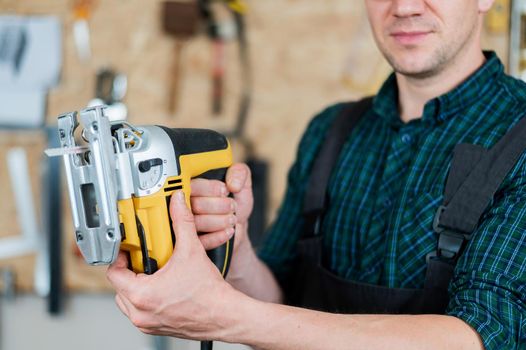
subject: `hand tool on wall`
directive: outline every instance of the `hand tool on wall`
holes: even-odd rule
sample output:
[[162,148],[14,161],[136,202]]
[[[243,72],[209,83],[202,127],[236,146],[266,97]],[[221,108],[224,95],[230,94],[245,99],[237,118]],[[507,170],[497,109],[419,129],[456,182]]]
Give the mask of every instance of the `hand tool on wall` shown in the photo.
[[217,116],[221,114],[223,109],[223,97],[225,66],[225,45],[222,39],[214,40],[213,47],[212,79],[212,113]]
[[128,112],[126,105],[122,101],[127,91],[127,77],[123,74],[119,74],[113,70],[108,68],[97,71],[95,94],[95,98],[88,103],[87,107],[93,107],[101,105],[106,105],[106,113],[111,122],[122,120],[126,120]]
[[78,57],[81,62],[87,62],[91,57],[91,51],[90,34],[88,21],[90,17],[93,5],[93,0],[75,0],[73,8],[73,15],[74,19],[73,28],[73,34]]
[[49,293],[49,274],[46,261],[47,253],[43,247],[45,247],[45,239],[40,230],[37,221],[36,212],[34,203],[27,157],[25,149],[16,147],[9,150],[7,156],[7,168],[9,172],[11,183],[14,195],[14,202],[21,231],[21,235],[10,236],[0,239],[0,259],[4,259],[31,254],[37,253],[37,257],[35,266],[34,287],[38,295],[45,296]]
[[168,99],[168,108],[171,114],[175,114],[178,108],[180,84],[182,71],[182,55],[185,42],[190,38],[197,33],[199,22],[199,10],[196,2],[192,1],[188,2],[168,1],[164,1],[161,15],[163,28],[166,33],[174,37],[175,41],[174,46],[173,60],[170,73],[170,83]]
[[0,107],[0,127],[19,128],[41,128],[45,124],[47,91],[59,82],[62,59],[62,35],[61,22],[57,16],[34,16],[0,15]]
[[211,97],[212,114],[217,116],[217,115],[221,114],[223,106],[223,89],[225,70],[225,41],[220,29],[220,24],[217,19],[213,9],[211,0],[199,0],[198,2],[201,15],[206,24],[206,32],[212,43],[212,65],[211,74],[212,90]]
[[[225,48],[227,40],[236,37],[240,50],[240,62],[242,66],[242,77],[246,77],[245,57],[243,57],[243,51],[246,44],[246,39],[244,29],[244,16],[246,12],[246,6],[244,2],[239,0],[223,0],[219,1],[207,0],[198,0],[201,15],[205,21],[207,34],[212,42],[212,68],[211,72],[212,86],[211,100],[212,112],[216,116],[222,114],[224,91],[224,80],[226,65]],[[232,19],[234,25],[230,26],[228,22],[219,20],[213,5],[215,4],[223,4]],[[233,27],[234,33],[230,33],[231,27]],[[243,84],[243,88],[247,85]]]
[[[36,254],[36,260],[34,270],[34,289],[38,296],[44,297],[49,295],[50,287],[50,274],[49,265],[47,260],[48,256],[46,240],[45,235],[40,228],[37,222],[36,212],[34,203],[27,157],[25,149],[21,148],[11,148],[7,154],[7,167],[14,195],[14,202],[18,219],[18,223],[21,230],[21,234],[0,239],[0,259],[7,259],[32,254]],[[47,220],[48,208],[43,207],[43,218]],[[44,184],[43,188],[45,192],[47,184]],[[53,230],[58,230],[58,227],[54,227]]]
[[25,149],[21,148],[11,148],[7,154],[7,168],[9,171],[9,175],[14,196],[14,202],[16,209],[19,225],[21,229],[21,235],[10,236],[0,239],[0,259],[5,259],[28,254],[34,253],[37,249],[39,242],[39,235],[35,208],[32,200],[33,196],[29,172],[27,156]]
[[20,25],[6,26],[3,30],[0,30],[0,63],[6,63],[11,65],[16,75],[20,70],[22,60],[27,49],[27,29]]

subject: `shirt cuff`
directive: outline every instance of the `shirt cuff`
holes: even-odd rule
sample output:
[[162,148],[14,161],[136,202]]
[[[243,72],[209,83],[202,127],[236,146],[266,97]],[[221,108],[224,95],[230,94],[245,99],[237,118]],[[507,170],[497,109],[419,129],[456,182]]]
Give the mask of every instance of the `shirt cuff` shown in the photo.
[[453,294],[450,299],[449,306],[445,314],[459,318],[468,324],[480,335],[486,350],[501,349],[518,349],[525,345],[526,337],[525,331],[526,321],[524,317],[526,311],[519,295],[513,292],[513,289],[509,289],[513,283],[510,279],[507,279],[501,275],[495,276],[488,276],[493,274],[473,272],[470,278],[457,278],[452,285]]

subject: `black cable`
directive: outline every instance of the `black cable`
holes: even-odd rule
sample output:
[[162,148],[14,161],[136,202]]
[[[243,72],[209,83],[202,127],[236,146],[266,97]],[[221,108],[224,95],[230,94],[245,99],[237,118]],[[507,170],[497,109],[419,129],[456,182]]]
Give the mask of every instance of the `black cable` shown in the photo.
[[246,35],[246,27],[244,15],[232,10],[237,29],[237,36],[241,69],[242,89],[238,114],[238,118],[234,132],[235,137],[243,138],[251,104],[252,88],[252,78],[248,47],[248,41]]
[[246,31],[246,21],[244,15],[227,5],[228,1],[225,1],[224,3],[232,15],[236,28],[238,47],[239,58],[241,69],[241,93],[239,101],[238,111],[236,123],[232,131],[224,134],[228,137],[237,139],[245,148],[246,152],[249,157],[253,154],[254,148],[252,143],[245,135],[246,126],[252,101],[252,71],[250,62],[249,47]]
[[213,342],[211,341],[201,341],[200,344],[200,349],[203,350],[213,350]]

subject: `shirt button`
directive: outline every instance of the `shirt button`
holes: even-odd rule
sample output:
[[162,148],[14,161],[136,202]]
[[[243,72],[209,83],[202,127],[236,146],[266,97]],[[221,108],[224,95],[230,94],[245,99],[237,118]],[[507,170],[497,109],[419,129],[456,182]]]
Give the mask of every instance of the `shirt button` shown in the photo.
[[389,198],[385,198],[387,199],[384,199],[384,206],[386,207],[390,207],[392,203],[390,199]]
[[402,142],[405,144],[411,144],[413,139],[412,139],[411,135],[407,134],[403,134],[401,138]]

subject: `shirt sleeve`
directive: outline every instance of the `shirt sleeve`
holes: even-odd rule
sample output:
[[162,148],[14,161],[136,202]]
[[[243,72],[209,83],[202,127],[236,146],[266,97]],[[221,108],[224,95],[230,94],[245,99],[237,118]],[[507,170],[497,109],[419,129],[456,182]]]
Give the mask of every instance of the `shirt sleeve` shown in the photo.
[[302,235],[304,224],[302,214],[304,193],[314,159],[323,141],[325,133],[341,107],[341,105],[336,105],[326,109],[312,119],[301,139],[297,152],[296,159],[288,173],[287,186],[284,199],[277,214],[277,218],[267,232],[266,237],[258,252],[259,257],[272,271],[281,285],[288,279],[297,257],[296,244]]
[[450,302],[446,313],[462,319],[479,333],[487,350],[496,349],[526,349],[526,153],[503,184],[483,218],[456,267],[453,279],[450,285]]

